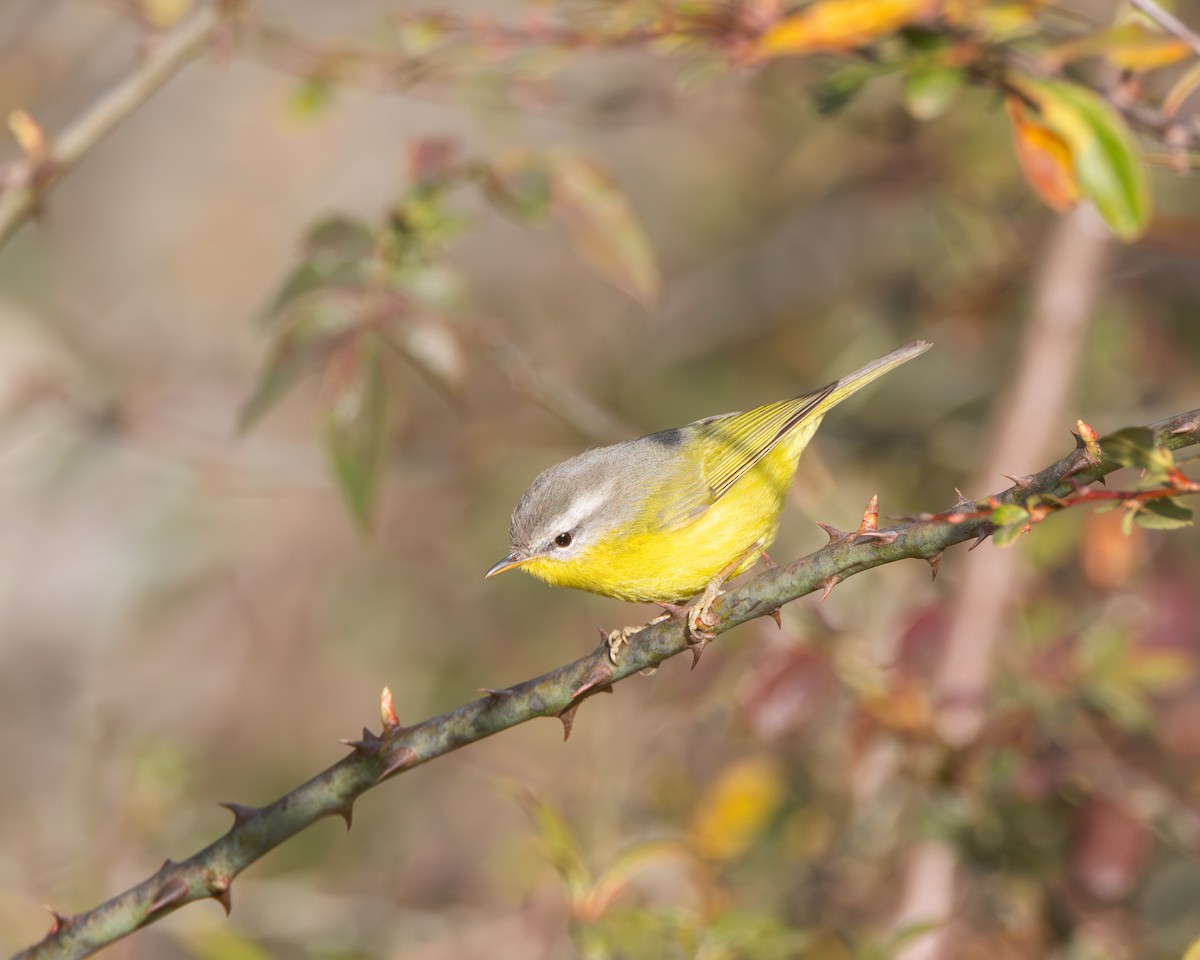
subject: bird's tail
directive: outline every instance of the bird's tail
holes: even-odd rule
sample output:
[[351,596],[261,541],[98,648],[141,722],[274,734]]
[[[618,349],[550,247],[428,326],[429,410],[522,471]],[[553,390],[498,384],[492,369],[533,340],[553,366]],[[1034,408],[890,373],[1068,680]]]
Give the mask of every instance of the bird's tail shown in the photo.
[[922,340],[913,342],[896,349],[864,366],[860,369],[839,379],[827,389],[828,391],[811,412],[808,417],[823,416],[829,409],[889,371],[923,353],[932,346],[931,342]]

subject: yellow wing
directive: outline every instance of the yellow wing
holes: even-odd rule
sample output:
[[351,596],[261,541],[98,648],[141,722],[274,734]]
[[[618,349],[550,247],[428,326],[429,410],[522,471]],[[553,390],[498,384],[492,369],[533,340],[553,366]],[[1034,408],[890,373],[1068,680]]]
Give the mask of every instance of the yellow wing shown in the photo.
[[724,495],[789,433],[817,411],[823,414],[825,407],[822,403],[836,388],[836,382],[811,394],[762,406],[747,412],[723,417],[710,421],[701,428],[707,435],[709,449],[704,460],[703,473],[711,495],[709,504],[714,503]]
[[722,415],[695,422],[677,431],[687,437],[680,444],[692,453],[680,458],[668,477],[664,477],[656,498],[663,505],[657,515],[659,529],[667,530],[685,527],[696,520],[732,489],[734,485],[788,434],[816,411],[836,385],[831,385],[813,394],[769,404],[746,412]]
[[743,413],[730,414],[699,421],[677,431],[667,431],[657,437],[687,433],[692,435],[681,445],[689,448],[694,445],[704,451],[702,456],[680,458],[677,471],[657,490],[657,498],[663,505],[657,515],[663,529],[684,526],[696,519],[724,496],[757,464],[790,433],[810,420],[823,417],[832,407],[890,370],[926,351],[932,345],[924,341],[916,341],[891,352],[856,371],[810,394],[765,405]]

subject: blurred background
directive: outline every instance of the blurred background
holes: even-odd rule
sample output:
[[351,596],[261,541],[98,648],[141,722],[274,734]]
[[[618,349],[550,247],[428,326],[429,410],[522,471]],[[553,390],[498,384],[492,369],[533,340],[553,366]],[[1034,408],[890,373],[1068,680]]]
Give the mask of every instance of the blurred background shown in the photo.
[[[216,41],[84,157],[0,252],[0,951],[16,951],[45,933],[43,902],[70,913],[90,907],[216,838],[230,823],[218,801],[264,804],[339,758],[390,685],[402,721],[415,721],[566,662],[594,647],[597,631],[637,622],[653,611],[483,571],[506,552],[510,508],[536,473],[582,448],[809,391],[912,338],[932,339],[935,349],[837,409],[805,456],[772,556],[788,562],[825,543],[815,520],[852,528],[873,492],[887,518],[951,507],[957,488],[980,497],[1068,453],[1077,418],[1104,432],[1196,407],[1200,391],[1200,193],[1194,179],[1154,169],[1155,220],[1140,242],[1118,245],[1087,210],[1056,218],[1024,185],[996,93],[967,86],[942,117],[918,123],[891,77],[877,79],[844,109],[824,116],[818,96],[832,63],[800,60],[729,74],[640,50],[578,50],[555,61],[533,50],[408,86],[377,70],[312,79],[312,49],[370,49],[394,28],[399,4],[255,1],[239,40]],[[933,581],[926,563],[891,564],[808,599],[722,637],[692,673],[682,657],[584,704],[566,745],[558,722],[533,722],[402,776],[359,801],[352,832],[324,821],[268,856],[236,881],[231,919],[213,902],[190,906],[108,950],[112,957],[480,958],[639,957],[1178,957],[1200,932],[1200,596],[1196,531],[1120,531],[1120,516],[1076,509],[1045,522],[1009,549],[951,550]],[[648,307],[581,263],[561,225],[519,223],[464,189],[446,202],[465,221],[429,278],[456,308],[423,313],[408,353],[387,358],[388,453],[369,534],[359,531],[321,447],[322,382],[305,377],[244,433],[237,425],[274,342],[262,318],[304,256],[305,234],[332,214],[383,225],[415,178],[414,142],[448,140],[464,158],[567,146],[604,169],[629,199],[661,269],[661,297]],[[162,20],[167,29],[186,9],[88,0],[8,0],[0,9],[0,113],[23,107],[51,136],[130,71]],[[519,8],[474,6],[517,21]],[[1072,12],[1104,22],[1105,5]],[[22,156],[7,138],[0,163]],[[1200,24],[1200,4],[1176,12]]]

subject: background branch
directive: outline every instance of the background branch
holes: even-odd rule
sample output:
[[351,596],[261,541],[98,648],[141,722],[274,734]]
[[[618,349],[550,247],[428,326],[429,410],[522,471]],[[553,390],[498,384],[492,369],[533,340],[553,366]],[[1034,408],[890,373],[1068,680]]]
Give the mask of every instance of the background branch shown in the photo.
[[[407,728],[398,724],[386,690],[383,705],[384,730],[380,737],[365,731],[351,755],[262,809],[227,803],[235,822],[225,835],[183,862],[167,861],[154,875],[92,910],[72,917],[55,913],[52,930],[40,943],[16,955],[14,960],[84,957],[194,900],[214,897],[229,910],[232,879],[270,850],[324,816],[339,815],[350,825],[354,800],[375,785],[403,771],[536,717],[559,716],[569,736],[576,708],[588,696],[611,689],[611,684],[689,650],[682,624],[672,620],[639,632],[616,667],[609,662],[604,642],[591,653],[542,676],[486,696]],[[936,566],[944,549],[959,542],[985,539],[993,529],[989,514],[996,504],[1024,504],[1036,493],[1066,498],[1084,484],[1116,471],[1120,465],[1081,446],[1063,459],[995,496],[877,530],[866,519],[858,532],[846,534],[827,527],[831,540],[824,548],[785,567],[774,567],[724,595],[716,606],[720,633],[753,618],[774,613],[785,603],[818,590],[827,590],[851,575],[905,558],[922,558]],[[1157,443],[1174,450],[1200,442],[1200,408],[1149,425]]]
[[43,158],[28,157],[10,167],[0,184],[0,245],[4,244],[18,227],[37,210],[44,192],[110,131],[142,104],[200,50],[223,20],[222,4],[213,2],[202,5],[189,17],[153,43],[145,59],[137,69],[100,98],[48,144]]

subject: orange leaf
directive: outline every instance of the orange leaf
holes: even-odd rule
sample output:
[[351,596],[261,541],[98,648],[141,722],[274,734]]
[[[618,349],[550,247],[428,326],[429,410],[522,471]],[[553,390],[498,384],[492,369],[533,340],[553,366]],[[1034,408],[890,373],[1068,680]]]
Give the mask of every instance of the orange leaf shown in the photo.
[[1058,212],[1066,211],[1077,204],[1082,194],[1074,169],[1074,164],[1068,144],[1052,130],[1032,119],[1023,103],[1016,98],[1008,98],[1008,110],[1014,126],[1016,152],[1019,164],[1029,184],[1044,202]]
[[938,10],[938,0],[822,0],[779,22],[766,31],[758,41],[756,51],[764,56],[801,54],[816,51],[839,51],[861,47],[910,23],[930,17]]

